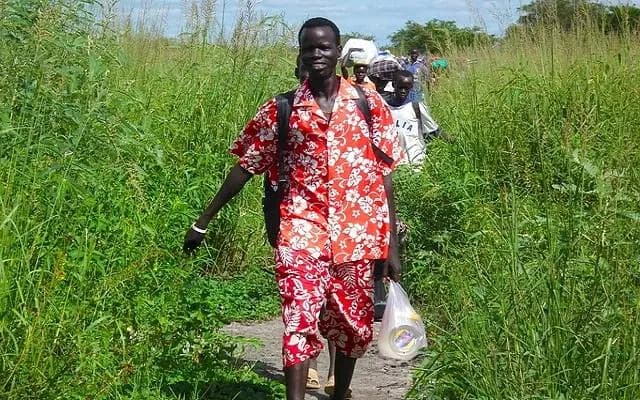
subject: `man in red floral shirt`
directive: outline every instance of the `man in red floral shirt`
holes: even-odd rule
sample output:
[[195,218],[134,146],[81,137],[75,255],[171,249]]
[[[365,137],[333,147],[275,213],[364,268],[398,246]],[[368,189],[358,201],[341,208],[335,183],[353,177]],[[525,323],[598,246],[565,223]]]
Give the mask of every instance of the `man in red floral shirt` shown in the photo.
[[[282,300],[284,329],[283,340],[283,355],[287,400],[303,400],[309,360],[322,350],[321,332],[337,347],[333,400],[345,399],[357,358],[362,356],[373,338],[372,265],[375,259],[386,259],[385,274],[398,281],[400,272],[391,174],[402,154],[391,116],[381,97],[374,91],[364,89],[371,114],[370,126],[357,107],[358,93],[348,82],[334,74],[340,53],[340,33],[334,23],[324,18],[312,18],[304,23],[298,34],[300,60],[309,70],[309,77],[296,91],[293,102],[284,162],[288,186],[280,206],[281,221],[276,250],[276,276]],[[262,106],[231,147],[231,152],[240,158],[207,208],[185,235],[184,251],[191,252],[200,244],[209,222],[224,205],[236,195],[253,175],[267,173],[272,185],[277,186],[277,105],[274,98]]]

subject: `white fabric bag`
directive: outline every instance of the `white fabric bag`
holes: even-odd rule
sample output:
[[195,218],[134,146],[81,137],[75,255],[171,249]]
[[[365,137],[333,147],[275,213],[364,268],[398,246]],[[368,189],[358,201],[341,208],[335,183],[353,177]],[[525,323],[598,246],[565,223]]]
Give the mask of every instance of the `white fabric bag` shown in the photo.
[[378,339],[378,346],[380,354],[384,357],[402,360],[409,360],[413,358],[417,355],[419,350],[427,345],[427,340],[425,328],[421,318],[415,311],[411,305],[407,295],[399,283],[391,281],[384,314]]
[[349,68],[355,64],[362,65],[368,65],[374,57],[376,57],[378,53],[377,47],[373,41],[356,38],[349,38],[343,47],[341,54],[341,58],[345,57],[350,49],[359,49],[361,50],[354,51],[350,54],[350,58],[346,60],[346,64]]

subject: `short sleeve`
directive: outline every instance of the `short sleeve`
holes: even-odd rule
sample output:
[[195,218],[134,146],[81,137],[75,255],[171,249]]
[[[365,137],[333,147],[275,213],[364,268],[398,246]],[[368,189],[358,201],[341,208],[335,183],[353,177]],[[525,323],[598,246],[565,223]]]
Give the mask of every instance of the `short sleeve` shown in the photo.
[[366,89],[364,89],[371,114],[371,138],[373,145],[379,149],[388,158],[385,160],[379,159],[379,165],[382,171],[383,175],[389,175],[395,168],[403,156],[403,151],[399,137],[390,111],[382,98],[377,92]]
[[240,166],[253,174],[261,174],[268,170],[274,163],[276,157],[277,141],[277,107],[275,99],[273,99],[261,106],[254,118],[250,120],[230,147],[230,153],[240,157],[238,161]]
[[419,109],[421,114],[420,119],[422,123],[421,131],[423,136],[424,137],[437,130],[439,126],[436,121],[432,117],[429,109],[424,102],[419,102]]

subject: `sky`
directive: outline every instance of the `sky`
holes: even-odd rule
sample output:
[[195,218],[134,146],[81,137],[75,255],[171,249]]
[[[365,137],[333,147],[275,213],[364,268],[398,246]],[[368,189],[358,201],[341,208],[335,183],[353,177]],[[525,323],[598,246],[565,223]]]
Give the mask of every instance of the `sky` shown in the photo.
[[[269,15],[282,15],[287,23],[293,26],[298,26],[308,18],[318,16],[327,17],[336,23],[342,32],[357,32],[375,35],[378,45],[387,45],[389,35],[403,27],[407,21],[412,20],[419,23],[425,23],[432,19],[451,20],[456,22],[458,26],[480,26],[489,33],[499,35],[518,18],[518,7],[531,1],[521,0],[391,0],[382,1],[360,0],[251,0],[255,5],[257,12]],[[173,37],[182,32],[192,3],[200,4],[212,1],[217,9],[218,19],[223,13],[227,25],[237,18],[239,5],[246,2],[238,0],[119,0],[116,13],[126,16],[131,16],[134,21],[143,16],[146,21],[159,20],[165,35]]]

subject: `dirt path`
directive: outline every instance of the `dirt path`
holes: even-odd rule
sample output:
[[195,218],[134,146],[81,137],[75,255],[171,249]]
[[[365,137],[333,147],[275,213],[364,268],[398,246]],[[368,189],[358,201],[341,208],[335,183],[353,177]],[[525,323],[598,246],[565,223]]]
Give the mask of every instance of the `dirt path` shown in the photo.
[[[351,387],[353,391],[353,400],[395,400],[403,399],[411,385],[411,369],[420,362],[416,360],[406,362],[384,359],[377,354],[376,336],[373,343],[364,358],[358,361]],[[264,344],[260,349],[248,348],[245,355],[245,360],[251,363],[255,363],[255,368],[261,375],[275,379],[282,379],[281,343],[282,323],[279,318],[270,321],[247,324],[234,323],[224,328],[227,333],[257,339]],[[321,379],[321,385],[324,385],[328,363],[328,352],[324,351],[319,358],[319,372]],[[322,389],[317,390],[308,390],[306,400],[325,400],[329,398]],[[379,329],[379,323],[376,323],[375,329],[376,335]]]

